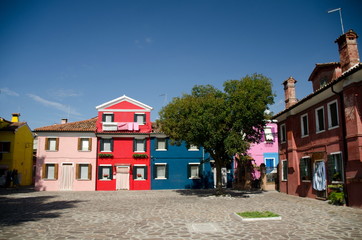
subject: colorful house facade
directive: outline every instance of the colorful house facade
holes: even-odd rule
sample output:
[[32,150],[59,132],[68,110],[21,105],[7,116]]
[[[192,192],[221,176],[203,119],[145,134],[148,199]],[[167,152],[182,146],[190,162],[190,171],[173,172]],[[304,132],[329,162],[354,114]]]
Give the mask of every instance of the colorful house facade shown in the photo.
[[19,185],[31,185],[33,182],[33,148],[33,141],[34,137],[29,127],[26,122],[19,122],[20,113],[14,113],[11,122],[0,117],[0,176],[2,179],[2,184],[5,184],[5,179],[8,172],[15,170],[17,171],[17,177]]
[[152,131],[152,126],[150,118],[151,107],[124,95],[123,96],[100,105],[96,107],[98,114],[98,120],[96,124],[96,129],[98,151],[97,158],[97,169],[96,190],[147,190],[151,189],[150,143],[150,135]]
[[346,204],[355,207],[362,207],[362,106],[362,64],[360,63],[357,45],[357,34],[351,30],[336,39],[339,50],[340,62],[317,64],[309,78],[312,83],[314,92],[299,101],[295,98],[295,79],[290,76],[284,83],[286,109],[273,117],[278,121],[280,147],[279,151],[280,157],[280,191],[288,194],[311,198],[326,199],[333,189],[328,188],[328,185],[342,185]]
[[210,155],[204,151],[203,147],[187,146],[184,142],[180,145],[171,145],[168,137],[162,133],[157,133],[157,129],[151,136],[151,189],[190,189],[213,188],[213,179],[212,170],[210,162]]
[[34,130],[38,137],[37,157],[36,166],[35,189],[39,191],[58,191],[62,190],[83,191],[95,191],[96,166],[97,140],[95,133],[97,117],[87,120],[69,123],[64,118],[61,124],[57,124],[49,126],[38,128]]

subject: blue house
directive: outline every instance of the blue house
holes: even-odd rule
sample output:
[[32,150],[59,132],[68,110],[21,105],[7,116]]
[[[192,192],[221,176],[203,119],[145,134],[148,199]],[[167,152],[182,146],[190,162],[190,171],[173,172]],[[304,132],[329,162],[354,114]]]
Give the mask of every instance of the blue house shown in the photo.
[[210,160],[210,155],[204,151],[203,147],[190,146],[188,147],[184,142],[179,146],[175,145],[171,145],[168,137],[161,133],[153,133],[151,136],[151,189],[190,189],[213,188],[214,184],[213,175]]

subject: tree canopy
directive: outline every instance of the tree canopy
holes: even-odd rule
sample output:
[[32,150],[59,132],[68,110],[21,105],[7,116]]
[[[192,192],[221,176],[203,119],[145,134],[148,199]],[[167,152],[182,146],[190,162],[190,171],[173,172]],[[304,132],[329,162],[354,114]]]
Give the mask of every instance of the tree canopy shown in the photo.
[[[268,106],[274,102],[274,95],[272,92],[272,84],[270,79],[260,74],[246,75],[242,80],[229,80],[224,83],[224,92],[210,85],[198,85],[194,86],[190,94],[185,94],[181,97],[176,97],[160,111],[160,118],[158,122],[162,132],[169,136],[173,143],[179,143],[183,141],[190,145],[203,146],[206,151],[209,152],[215,161],[217,172],[220,173],[221,167],[231,160],[231,156],[237,153],[244,153],[249,149],[249,144],[259,142],[265,122],[264,112],[268,109]],[[221,183],[219,174],[217,174],[217,186],[219,187]]]

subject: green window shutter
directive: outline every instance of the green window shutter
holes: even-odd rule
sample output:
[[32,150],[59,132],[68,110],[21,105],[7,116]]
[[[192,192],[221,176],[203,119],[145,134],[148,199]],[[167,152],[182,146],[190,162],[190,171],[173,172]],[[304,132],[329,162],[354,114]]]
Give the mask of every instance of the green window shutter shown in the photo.
[[111,152],[113,152],[114,145],[114,141],[112,138],[110,144],[111,145],[110,148],[111,148]]
[[146,124],[146,114],[143,114],[143,123]]
[[98,179],[102,179],[102,171],[103,167],[101,166],[99,166],[98,169]]
[[155,143],[154,149],[157,150],[158,148],[158,138],[155,138],[154,145]]
[[103,112],[102,117],[102,122],[105,122],[106,120],[106,116]]
[[167,178],[169,178],[169,173],[168,164],[166,164],[165,167],[165,178],[169,179]]
[[134,166],[133,169],[133,179],[136,179],[137,172],[137,168],[139,167]]
[[144,179],[147,179],[148,175],[147,177],[148,173],[147,175],[148,170],[147,172],[147,166],[145,166],[144,169]]
[[157,165],[154,164],[153,167],[153,178],[155,179],[157,176]]
[[190,178],[191,176],[191,166],[192,165],[188,164],[187,169],[188,173],[187,171],[187,177]]
[[113,179],[113,169],[112,168],[114,167],[111,166],[109,167],[110,171],[109,179]]
[[133,152],[136,152],[136,148],[137,142],[135,138],[133,141]]
[[165,139],[165,149],[168,150],[168,140],[170,139],[166,138]]
[[100,150],[103,151],[104,151],[104,139],[100,139]]
[[306,167],[305,160],[306,159],[302,158],[300,160],[299,166],[300,172],[300,176],[301,180],[306,180],[306,176],[305,167]]
[[137,114],[134,114],[134,122],[137,122]]
[[145,139],[143,140],[144,146],[144,150],[146,153],[147,149],[147,139]]
[[333,155],[328,155],[327,167],[327,171],[328,177],[327,179],[329,180],[330,183],[332,181],[334,173],[334,168],[335,166],[334,159]]

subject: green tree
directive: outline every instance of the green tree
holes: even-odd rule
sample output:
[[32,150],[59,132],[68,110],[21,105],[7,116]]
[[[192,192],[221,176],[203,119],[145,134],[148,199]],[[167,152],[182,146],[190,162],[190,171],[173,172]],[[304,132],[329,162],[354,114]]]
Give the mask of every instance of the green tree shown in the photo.
[[178,144],[184,141],[189,145],[203,146],[205,150],[209,153],[215,161],[217,176],[217,188],[221,190],[221,168],[231,161],[232,157],[235,153],[244,153],[248,150],[250,143],[260,142],[262,131],[265,124],[264,111],[268,109],[268,105],[274,103],[274,96],[272,92],[272,85],[270,79],[260,74],[246,75],[242,80],[229,80],[224,83],[224,92],[210,85],[198,85],[194,86],[190,94],[185,94],[181,97],[176,97],[166,106],[160,112],[160,118],[158,121],[161,131],[168,135],[171,139],[173,144]]

